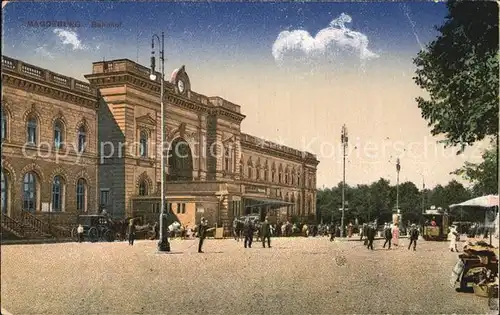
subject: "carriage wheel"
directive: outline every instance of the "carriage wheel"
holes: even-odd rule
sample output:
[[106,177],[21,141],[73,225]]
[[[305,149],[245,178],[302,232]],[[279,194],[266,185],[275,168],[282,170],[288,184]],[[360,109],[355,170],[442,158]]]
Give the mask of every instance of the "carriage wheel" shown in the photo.
[[77,228],[75,227],[73,228],[72,228],[71,232],[71,236],[72,240],[77,241],[78,241],[78,237]]
[[99,238],[99,234],[97,228],[93,227],[89,229],[88,233],[88,237],[91,242],[97,242]]
[[109,242],[114,242],[115,238],[114,234],[110,231],[112,230],[106,230],[103,235],[104,240],[108,241]]

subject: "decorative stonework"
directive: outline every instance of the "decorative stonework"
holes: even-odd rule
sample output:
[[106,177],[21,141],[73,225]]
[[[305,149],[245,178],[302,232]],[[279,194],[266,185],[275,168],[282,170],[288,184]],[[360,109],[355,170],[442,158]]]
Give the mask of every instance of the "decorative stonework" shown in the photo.
[[25,111],[25,112],[23,115],[23,121],[27,121],[29,117],[34,117],[39,123],[40,121],[40,115],[37,110],[36,107],[35,103],[33,103],[29,109]]
[[23,177],[27,172],[32,172],[36,173],[39,178],[39,181],[42,182],[44,181],[45,177],[44,173],[42,169],[39,165],[35,163],[31,163],[31,164],[26,165],[20,172]]
[[64,169],[60,167],[56,167],[51,173],[50,177],[48,178],[46,178],[47,183],[51,184],[55,176],[59,176],[62,177],[63,181],[66,183],[68,183],[68,176],[65,170],[66,169]]
[[154,118],[153,119],[149,113],[147,114],[136,118],[136,121],[137,125],[142,126],[146,126],[152,129],[154,129],[156,126],[156,121]]
[[5,170],[8,175],[9,175],[11,182],[17,182],[17,175],[14,168],[12,166],[4,157],[2,157],[1,166],[3,170]]
[[51,122],[51,126],[54,126],[56,122],[57,121],[59,120],[63,125],[64,129],[65,127],[66,129],[67,123],[65,119],[62,111],[60,109],[57,114],[54,116],[53,117]]
[[10,86],[14,88],[23,90],[27,92],[35,93],[41,95],[71,103],[89,108],[94,109],[97,101],[97,97],[93,98],[92,96],[75,95],[74,92],[70,93],[60,90],[56,88],[41,85],[41,83],[28,81],[28,78],[23,78],[15,77],[11,75],[4,72],[2,75],[2,84],[6,86]]
[[80,178],[83,178],[86,182],[88,186],[92,182],[88,173],[85,169],[82,169],[76,173],[73,178],[73,184],[76,188],[77,183]]
[[79,130],[82,126],[84,127],[87,134],[87,139],[91,139],[91,135],[92,133],[85,117],[81,117],[83,118],[77,123],[75,129],[77,135]]
[[147,193],[150,194],[153,192],[153,187],[154,189],[153,182],[147,173],[148,172],[143,172],[137,177],[136,182],[136,189],[138,190],[140,185],[142,181],[146,182],[147,186]]

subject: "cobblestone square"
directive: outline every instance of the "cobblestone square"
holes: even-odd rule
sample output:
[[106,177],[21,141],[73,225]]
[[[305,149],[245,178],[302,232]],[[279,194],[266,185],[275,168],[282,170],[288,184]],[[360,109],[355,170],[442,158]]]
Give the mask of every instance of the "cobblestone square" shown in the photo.
[[[451,270],[456,261],[456,254],[447,251],[447,243],[419,241],[417,252],[409,251],[403,246],[389,251],[382,249],[382,241],[375,241],[375,251],[369,251],[359,242],[336,241],[330,243],[327,238],[274,238],[270,249],[263,249],[259,242],[250,249],[243,249],[243,243],[232,240],[206,240],[205,254],[197,254],[197,240],[172,240],[172,254],[156,254],[156,243],[152,241],[138,241],[133,247],[124,242],[106,243],[76,243],[2,246],[1,302],[4,309],[13,314],[250,314],[444,314],[485,314],[488,310],[487,299],[464,293],[457,293],[450,285]],[[402,239],[402,246],[408,242]]]

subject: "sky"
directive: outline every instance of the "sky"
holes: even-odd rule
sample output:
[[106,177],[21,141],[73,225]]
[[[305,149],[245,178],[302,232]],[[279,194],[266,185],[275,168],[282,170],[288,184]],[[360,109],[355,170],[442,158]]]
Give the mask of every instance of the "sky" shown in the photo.
[[[320,162],[317,173],[317,187],[332,187],[342,180],[342,153],[340,139],[342,124],[347,126],[349,141],[346,154],[346,184],[368,184],[383,177],[395,184],[397,175],[395,163],[398,157],[401,165],[400,182],[412,181],[421,187],[424,181],[427,188],[461,179],[449,173],[463,165],[464,161],[479,162],[486,143],[480,143],[457,157],[455,148],[446,148],[438,142],[443,137],[433,137],[417,106],[415,97],[427,95],[413,82],[415,68],[411,59],[437,36],[434,26],[443,24],[447,11],[445,4],[440,2],[409,3],[383,2],[372,3],[266,2],[256,3],[222,2],[66,2],[44,3],[11,1],[3,7],[2,48],[5,55],[82,80],[92,70],[92,62],[126,58],[148,66],[151,49],[151,34],[165,32],[166,74],[185,64],[193,91],[209,96],[219,96],[240,105],[246,117],[242,124],[242,131],[278,143],[316,154]],[[47,26],[46,21],[59,21],[65,24]]]

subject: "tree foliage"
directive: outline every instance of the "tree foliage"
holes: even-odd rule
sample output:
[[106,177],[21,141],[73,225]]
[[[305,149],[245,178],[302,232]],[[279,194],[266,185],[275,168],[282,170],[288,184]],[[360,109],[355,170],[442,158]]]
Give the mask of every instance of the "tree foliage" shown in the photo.
[[445,136],[444,144],[453,146],[460,145],[462,153],[466,146],[490,136],[498,137],[498,90],[499,86],[498,31],[498,3],[491,1],[449,1],[447,5],[449,13],[444,24],[436,29],[441,33],[436,40],[429,43],[424,50],[420,51],[413,62],[417,67],[415,80],[416,84],[429,93],[430,99],[420,97],[416,99],[423,118],[427,120],[432,134]]
[[454,172],[455,175],[459,175],[471,182],[473,184],[472,191],[474,195],[478,196],[492,194],[498,194],[498,143],[494,143],[490,149],[484,151],[482,156],[483,160],[481,163],[475,163],[465,162],[464,166]]
[[[378,222],[388,222],[392,220],[392,214],[396,207],[396,185],[390,185],[388,180],[382,178],[377,181],[369,185],[346,186],[345,196],[348,203],[347,210],[345,213],[345,223],[355,222],[356,217],[360,223],[372,221],[378,218]],[[433,205],[447,210],[449,205],[466,201],[472,197],[471,192],[466,189],[463,185],[453,179],[445,186],[438,185],[433,190],[424,190],[420,189],[412,182],[404,182],[399,185],[399,205],[404,221],[419,222],[423,211]],[[317,205],[319,217],[319,221],[328,222],[333,221],[340,224],[341,219],[341,213],[340,209],[342,204],[341,194],[342,190],[342,185],[340,182],[336,187],[319,190],[317,194]]]

